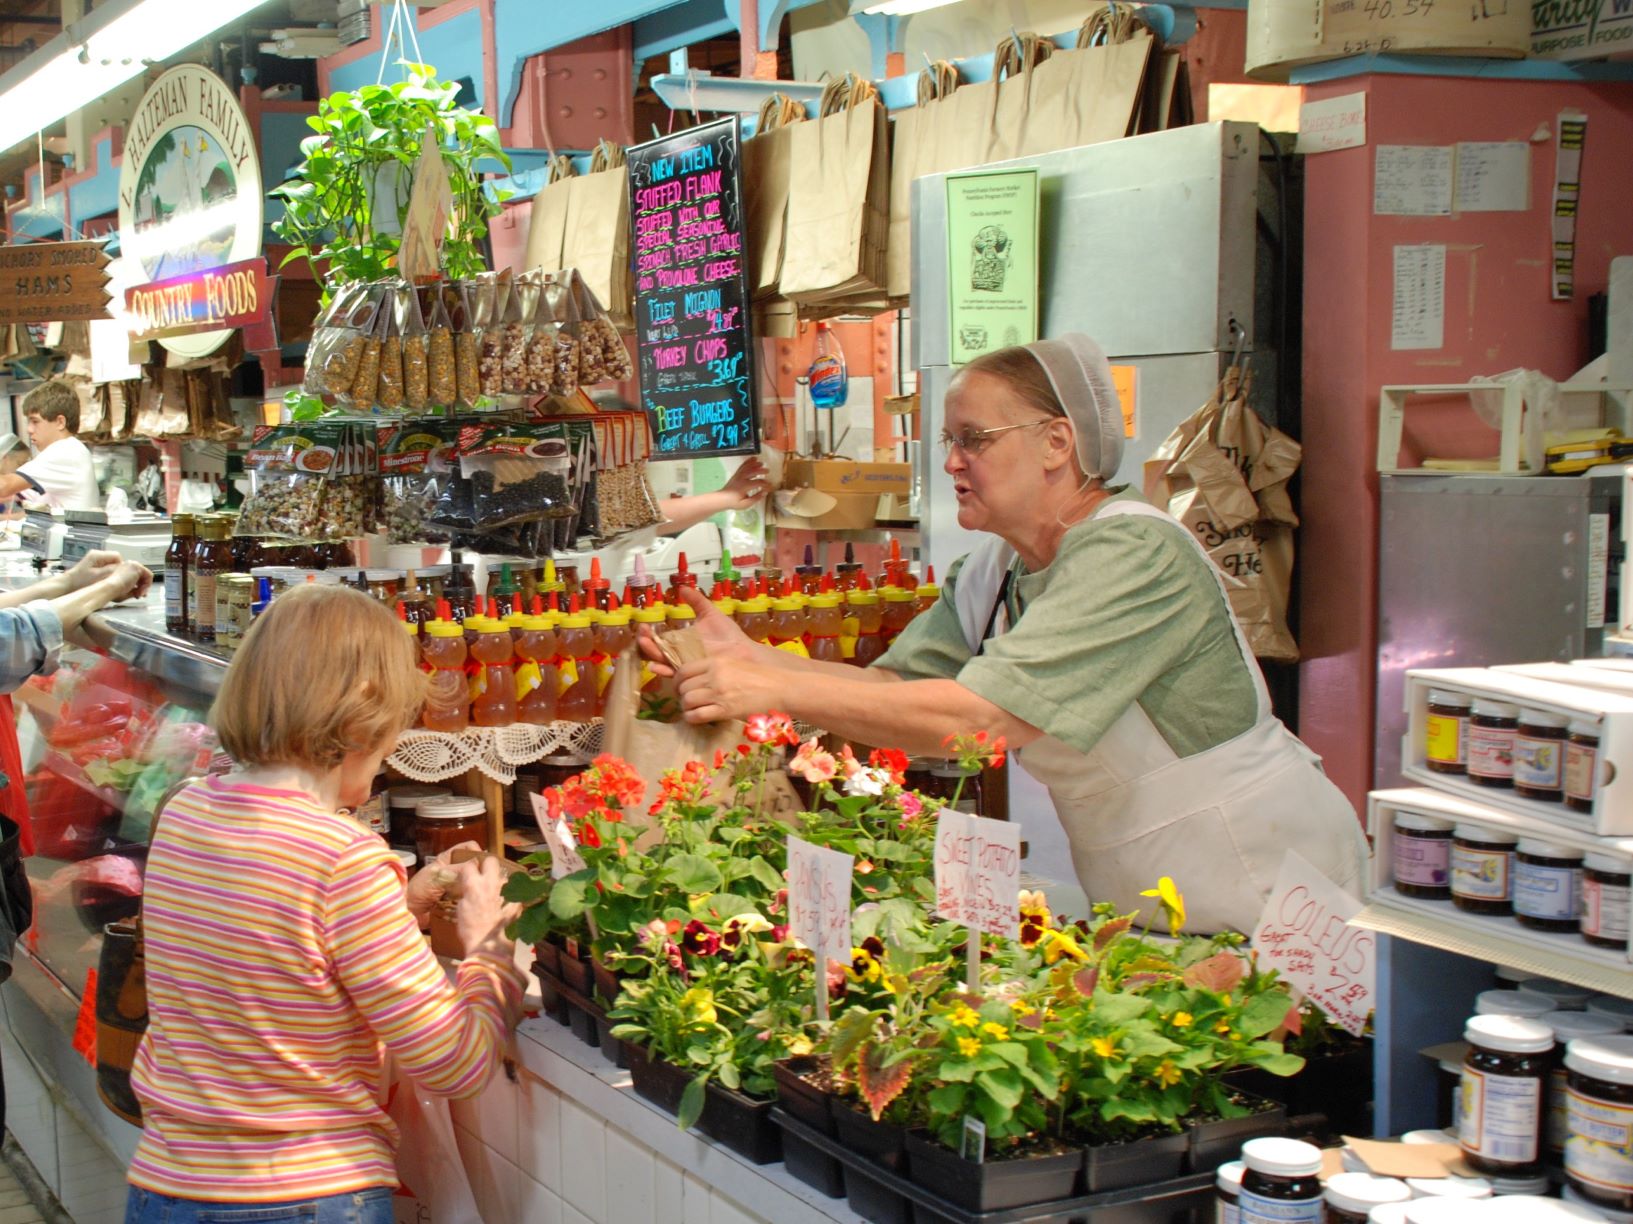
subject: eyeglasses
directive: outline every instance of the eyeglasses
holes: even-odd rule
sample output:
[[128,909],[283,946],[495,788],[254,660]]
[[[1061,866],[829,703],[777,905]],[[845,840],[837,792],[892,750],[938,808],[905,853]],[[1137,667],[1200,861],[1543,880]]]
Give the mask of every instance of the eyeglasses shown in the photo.
[[950,454],[955,446],[968,456],[975,456],[985,450],[994,436],[1011,430],[1028,428],[1050,424],[1054,417],[1028,422],[984,429],[966,427],[955,436],[944,430],[940,433],[939,442],[944,454]]

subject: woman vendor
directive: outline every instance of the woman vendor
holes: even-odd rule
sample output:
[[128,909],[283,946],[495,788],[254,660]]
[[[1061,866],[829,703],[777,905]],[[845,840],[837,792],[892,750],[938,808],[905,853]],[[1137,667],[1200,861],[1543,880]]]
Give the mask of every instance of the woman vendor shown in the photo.
[[913,621],[871,669],[818,662],[752,643],[704,599],[692,599],[711,655],[680,670],[678,683],[686,719],[699,723],[776,709],[859,742],[938,756],[947,736],[981,730],[1005,737],[1024,768],[1048,788],[1068,839],[1079,880],[1088,896],[1131,912],[1160,875],[1172,876],[1185,893],[1192,929],[1252,929],[1288,849],[1295,849],[1336,883],[1355,890],[1367,851],[1355,813],[1311,752],[1273,716],[1263,677],[1229,608],[1223,578],[1187,529],[1125,488],[1107,488],[1121,461],[1123,420],[1104,354],[1087,336],[1070,335],[991,353],[963,367],[948,388],[942,440],[962,527],[989,535],[951,570],[937,605]]

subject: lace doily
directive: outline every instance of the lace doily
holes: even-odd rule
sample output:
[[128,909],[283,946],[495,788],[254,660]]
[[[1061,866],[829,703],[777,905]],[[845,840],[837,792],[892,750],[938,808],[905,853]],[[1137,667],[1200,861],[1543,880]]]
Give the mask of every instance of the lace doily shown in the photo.
[[557,752],[574,752],[591,758],[599,753],[602,740],[602,723],[598,720],[592,723],[562,722],[540,725],[518,723],[507,727],[471,728],[455,734],[415,728],[403,734],[388,764],[412,780],[427,783],[444,781],[475,769],[504,786],[514,783],[516,766],[529,764]]

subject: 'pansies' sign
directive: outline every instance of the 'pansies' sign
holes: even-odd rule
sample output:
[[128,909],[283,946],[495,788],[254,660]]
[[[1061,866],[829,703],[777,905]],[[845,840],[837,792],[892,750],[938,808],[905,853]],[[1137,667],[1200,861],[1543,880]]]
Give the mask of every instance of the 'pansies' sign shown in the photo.
[[850,906],[854,860],[852,855],[821,847],[790,835],[788,844],[790,933],[812,949],[820,957],[849,958],[851,945]]

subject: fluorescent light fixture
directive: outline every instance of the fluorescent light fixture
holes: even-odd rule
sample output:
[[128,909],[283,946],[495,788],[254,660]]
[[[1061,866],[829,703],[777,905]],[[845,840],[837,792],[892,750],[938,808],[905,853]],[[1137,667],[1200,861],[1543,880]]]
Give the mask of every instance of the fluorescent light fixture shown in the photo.
[[0,151],[7,150],[140,75],[148,64],[163,62],[262,5],[267,0],[109,0],[81,20],[69,24],[60,34],[0,77]]
[[957,0],[851,0],[850,15],[854,16],[859,14],[893,16],[906,16],[945,6]]

